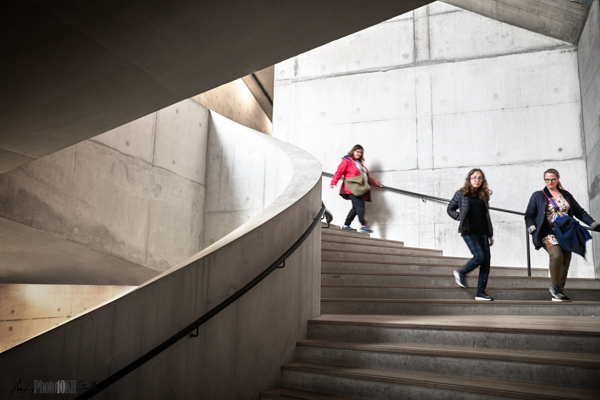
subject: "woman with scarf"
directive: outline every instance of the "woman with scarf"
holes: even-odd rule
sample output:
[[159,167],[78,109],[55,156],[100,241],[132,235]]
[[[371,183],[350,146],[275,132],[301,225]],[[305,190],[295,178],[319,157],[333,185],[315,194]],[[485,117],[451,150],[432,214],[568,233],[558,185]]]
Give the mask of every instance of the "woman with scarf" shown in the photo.
[[365,216],[365,201],[370,201],[370,193],[368,190],[365,194],[357,195],[353,194],[346,183],[350,178],[357,177],[362,177],[363,182],[368,182],[368,184],[382,187],[382,184],[368,175],[368,169],[363,165],[364,157],[364,149],[360,144],[356,144],[343,158],[336,171],[330,184],[332,189],[336,186],[340,178],[344,178],[340,190],[340,194],[343,198],[352,202],[352,207],[342,227],[342,230],[357,231],[349,226],[357,215],[361,224],[361,232],[372,233],[372,231],[368,226]]
[[564,294],[564,289],[571,260],[572,252],[561,247],[555,235],[555,221],[562,216],[576,217],[592,227],[595,231],[600,231],[600,223],[596,221],[581,207],[570,193],[563,188],[560,182],[560,173],[555,169],[549,169],[544,172],[545,189],[532,193],[525,215],[526,224],[536,250],[543,247],[549,255],[549,266],[551,278],[551,286],[549,290],[552,296],[552,301],[571,301],[569,297]]

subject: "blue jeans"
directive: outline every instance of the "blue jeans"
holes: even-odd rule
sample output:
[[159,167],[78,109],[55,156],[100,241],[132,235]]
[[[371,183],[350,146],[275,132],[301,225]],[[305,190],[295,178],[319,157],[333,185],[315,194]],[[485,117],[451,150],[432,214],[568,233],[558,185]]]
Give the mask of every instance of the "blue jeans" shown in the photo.
[[486,288],[490,269],[490,258],[491,260],[489,241],[487,236],[467,235],[462,236],[473,256],[467,263],[459,272],[465,274],[470,272],[479,266],[480,267],[477,291],[477,294],[484,293]]

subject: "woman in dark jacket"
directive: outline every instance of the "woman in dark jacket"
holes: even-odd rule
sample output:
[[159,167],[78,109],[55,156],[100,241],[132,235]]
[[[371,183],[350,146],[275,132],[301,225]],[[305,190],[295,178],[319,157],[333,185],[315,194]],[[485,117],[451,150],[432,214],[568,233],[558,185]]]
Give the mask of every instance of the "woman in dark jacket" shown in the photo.
[[[382,186],[380,182],[370,177],[367,169],[363,164],[364,159],[363,156],[364,150],[361,145],[357,144],[343,157],[329,186],[333,189],[337,184],[338,180],[342,177],[346,179],[357,176],[362,175],[370,185]],[[354,196],[350,191],[343,181],[340,190],[340,195],[345,199],[352,201],[352,207],[346,219],[342,229],[346,230],[357,231],[349,226],[357,215],[361,224],[361,232],[372,233],[364,216],[365,208],[365,201],[370,201],[370,191],[360,196]]]
[[456,283],[462,287],[466,287],[465,275],[480,266],[477,291],[475,299],[487,301],[494,300],[485,291],[490,270],[490,248],[493,244],[493,229],[489,213],[489,198],[491,194],[484,175],[480,169],[472,169],[467,175],[464,186],[456,192],[448,206],[447,212],[454,219],[460,221],[458,231],[462,236],[473,256],[461,270],[454,271]]
[[531,235],[534,246],[538,251],[542,246],[549,254],[549,266],[551,277],[551,285],[549,289],[553,301],[571,301],[563,292],[565,286],[571,259],[572,252],[564,249],[559,245],[554,233],[554,222],[557,217],[564,215],[575,216],[596,230],[600,230],[600,224],[591,217],[577,202],[571,194],[561,186],[559,172],[555,169],[549,169],[544,172],[545,189],[532,193],[525,215],[527,228]]

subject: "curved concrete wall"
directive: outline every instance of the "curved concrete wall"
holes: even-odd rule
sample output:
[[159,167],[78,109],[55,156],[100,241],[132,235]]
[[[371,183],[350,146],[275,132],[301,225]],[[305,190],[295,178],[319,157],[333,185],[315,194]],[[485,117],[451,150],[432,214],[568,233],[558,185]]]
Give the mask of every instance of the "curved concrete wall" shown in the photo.
[[[265,148],[282,164],[286,158],[292,172],[289,182],[272,172],[273,163],[264,163],[266,183],[275,182],[286,187],[266,208],[249,219],[246,223],[198,254],[116,301],[101,307],[0,354],[1,394],[8,394],[20,380],[23,387],[35,380],[75,379],[89,384],[103,379],[157,345],[206,312],[247,283],[277,259],[308,228],[320,208],[321,200],[320,165],[314,158],[298,148],[261,134],[254,133],[252,149]],[[199,337],[192,339],[187,337],[97,397],[108,399],[186,399],[196,397],[211,399],[256,398],[261,390],[278,385],[281,365],[294,359],[296,341],[305,337],[307,320],[319,315],[320,232],[318,228],[287,261],[285,268],[276,271],[246,295],[201,328]],[[248,140],[248,128],[229,130],[230,137]],[[235,158],[240,168],[236,173],[245,173],[244,164],[257,158],[240,156]],[[6,398],[17,398],[14,392]]]

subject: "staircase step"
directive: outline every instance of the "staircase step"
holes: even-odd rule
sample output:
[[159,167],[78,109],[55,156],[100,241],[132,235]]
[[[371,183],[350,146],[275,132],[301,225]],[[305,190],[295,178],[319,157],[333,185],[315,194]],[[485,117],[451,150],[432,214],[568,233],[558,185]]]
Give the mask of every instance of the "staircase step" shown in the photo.
[[[466,289],[456,286],[449,287],[439,286],[413,286],[391,285],[347,284],[321,284],[321,296],[325,298],[346,298],[413,299],[454,299],[473,300],[476,294],[476,288]],[[549,291],[545,288],[532,288],[492,287],[487,291],[495,300],[521,300],[546,301],[551,299]],[[571,289],[567,292],[574,301],[600,301],[600,289]]]
[[378,343],[398,343],[405,344],[451,346],[521,350],[600,354],[600,317],[571,317],[559,316],[545,317],[537,316],[435,315],[412,315],[408,316],[390,315],[344,315],[324,314],[317,318],[308,321],[308,339],[336,341]]
[[[381,243],[375,242],[365,243],[361,238],[361,243],[354,243],[346,241],[346,238],[342,238],[335,240],[328,240],[324,237],[322,240],[322,246],[330,250],[349,251],[381,252],[379,251],[401,254],[406,254],[401,251],[408,248],[403,245],[390,245],[386,243]],[[439,255],[443,255],[443,251],[439,250],[430,249],[412,248],[422,250],[428,254]]]
[[350,237],[361,238],[369,238],[370,234],[358,231],[350,231],[342,230],[340,226],[332,224],[329,228],[326,228],[326,224],[322,226],[322,233],[332,235],[338,235]]
[[508,381],[493,379],[467,377],[363,368],[296,362],[282,367],[282,383],[284,387],[334,394],[345,396],[351,395],[359,398],[372,399],[411,398],[452,399],[495,399],[499,398],[544,399],[560,399],[595,400],[600,396],[600,391],[562,386]]
[[[322,270],[322,283],[331,284],[361,284],[417,286],[441,286],[450,287],[457,286],[454,277],[451,273],[447,274],[401,273],[385,273],[358,271],[336,271]],[[494,276],[490,274],[487,287],[491,290],[495,287],[532,288],[548,288],[551,282],[549,277],[505,276]],[[568,278],[567,285],[565,291],[568,295],[570,288],[587,289],[600,289],[600,281],[595,279],[573,278]],[[472,274],[466,276],[467,286],[473,288],[477,286],[478,275],[476,271]]]
[[438,374],[449,374],[474,377],[501,379],[525,382],[554,384],[581,387],[591,389],[600,389],[600,355],[594,354],[561,353],[502,349],[475,349],[468,347],[430,346],[395,344],[359,343],[313,340],[309,339],[298,343],[298,362],[305,362],[366,368],[389,369],[418,372],[432,372]]
[[328,229],[322,229],[322,241],[344,241],[345,243],[368,244],[376,244],[385,246],[398,247],[404,247],[404,241],[399,241],[384,239],[370,237],[370,235],[364,234],[360,234],[360,236],[354,235],[348,235],[344,231]]
[[353,244],[345,244],[334,242],[323,242],[322,249],[322,258],[328,258],[324,256],[333,253],[338,253],[337,256],[344,256],[345,259],[354,259],[359,255],[364,254],[370,256],[387,256],[391,255],[395,257],[409,255],[442,257],[444,253],[440,250],[409,247],[404,246],[400,247],[380,247],[371,245]]
[[[436,263],[405,263],[401,262],[397,263],[383,262],[366,262],[347,260],[333,260],[323,259],[322,264],[322,270],[345,271],[351,271],[355,272],[359,271],[372,272],[395,273],[412,273],[439,274],[452,275],[452,272],[463,265],[444,264],[440,262]],[[527,276],[527,269],[518,267],[508,267],[492,266],[490,274],[493,276]],[[539,277],[549,277],[549,272],[548,268],[532,268],[532,276]]]
[[536,301],[499,300],[494,301],[415,299],[375,299],[321,298],[321,312],[329,314],[346,314],[407,315],[526,315],[549,316],[600,316],[600,302],[586,302],[580,301],[572,302]]
[[279,388],[266,391],[261,393],[261,400],[296,400],[294,399],[301,400],[358,400],[360,399],[343,396],[338,396],[327,394],[306,391],[294,389],[286,388]]
[[412,250],[403,254],[399,254],[388,251],[373,252],[359,251],[344,251],[329,249],[323,245],[321,253],[322,260],[333,261],[338,261],[347,260],[359,262],[376,263],[386,262],[390,263],[403,264],[409,263],[414,264],[426,263],[427,264],[439,264],[460,266],[464,266],[470,258],[458,257],[451,257],[443,256],[438,253],[427,253],[427,250],[412,248],[404,248]]

